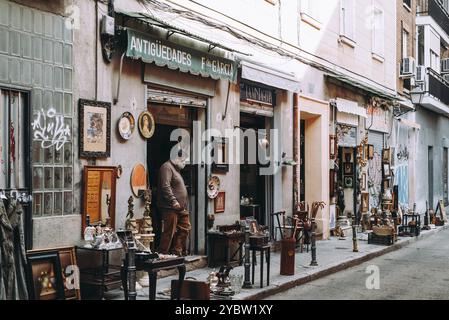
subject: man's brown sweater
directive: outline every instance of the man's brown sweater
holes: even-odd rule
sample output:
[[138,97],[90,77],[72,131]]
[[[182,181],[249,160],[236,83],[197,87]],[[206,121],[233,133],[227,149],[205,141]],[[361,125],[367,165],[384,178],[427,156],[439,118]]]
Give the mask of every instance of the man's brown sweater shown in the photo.
[[158,187],[157,202],[158,207],[162,209],[177,210],[187,210],[188,206],[188,194],[183,178],[180,173],[180,168],[174,163],[170,160],[167,160],[161,167],[159,173]]

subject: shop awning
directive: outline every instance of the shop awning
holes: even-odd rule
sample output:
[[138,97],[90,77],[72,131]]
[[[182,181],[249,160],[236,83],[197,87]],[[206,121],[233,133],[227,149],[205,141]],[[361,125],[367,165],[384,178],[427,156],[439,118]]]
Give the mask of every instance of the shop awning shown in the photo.
[[243,80],[244,79],[263,84],[276,88],[282,89],[293,92],[300,92],[300,84],[297,79],[293,74],[289,74],[269,68],[247,61],[241,61],[240,63],[242,72],[241,76]]
[[365,118],[367,118],[367,111],[365,108],[361,107],[358,106],[357,102],[352,101],[339,98],[337,98],[335,102],[337,108],[339,112],[355,115]]
[[326,73],[325,76],[332,80],[340,81],[341,82],[356,88],[361,89],[367,92],[369,92],[383,98],[390,100],[397,100],[398,98],[396,95],[389,92],[385,90],[379,89],[372,85],[363,82],[345,75],[342,75]]
[[158,66],[163,67],[167,67],[173,70],[178,70],[182,72],[188,72],[195,75],[200,75],[204,77],[210,77],[217,80],[222,79],[236,83],[237,79],[237,74],[238,62],[236,61],[213,55],[168,41],[167,40],[155,37],[149,34],[126,28],[127,43],[126,56],[135,59],[140,59],[146,63],[154,63]]

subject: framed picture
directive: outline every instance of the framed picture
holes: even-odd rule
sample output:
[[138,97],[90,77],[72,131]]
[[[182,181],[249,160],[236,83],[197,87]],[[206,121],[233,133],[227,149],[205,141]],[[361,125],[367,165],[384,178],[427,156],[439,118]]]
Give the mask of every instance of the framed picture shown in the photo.
[[374,145],[368,145],[368,159],[370,160],[374,158]]
[[53,251],[39,252],[31,252],[27,253],[28,269],[28,278],[30,298],[32,300],[64,300],[65,296],[62,273],[59,254],[58,250],[51,250]]
[[353,161],[353,150],[349,148],[345,148],[343,151],[344,158],[344,162],[348,163],[352,163]]
[[351,176],[345,176],[344,179],[344,187],[347,188],[353,188],[353,177]]
[[362,174],[361,187],[361,191],[367,191],[368,189],[367,180],[367,176],[366,172],[363,172]]
[[80,151],[80,157],[89,158],[106,158],[110,157],[110,142],[111,120],[111,103],[80,99],[79,101],[79,109]]
[[[111,227],[115,229],[115,214],[117,167],[97,166],[85,166],[84,169],[83,200],[82,223],[82,227],[81,231],[84,232],[86,225],[86,217],[88,213],[90,217],[90,222],[92,225],[105,224],[108,217],[110,219]],[[107,201],[109,198],[109,206]]]
[[330,135],[329,138],[329,148],[330,158],[331,160],[336,159],[338,150],[337,144],[337,140],[335,135]]
[[217,213],[221,213],[225,212],[225,193],[226,192],[222,191],[218,193],[214,200],[214,212]]
[[64,292],[65,300],[81,300],[79,277],[77,270],[77,264],[75,251],[75,247],[63,247],[52,249],[36,250],[28,251],[28,254],[37,253],[46,253],[56,251],[58,251],[62,274],[62,279],[64,287]]
[[228,138],[216,137],[211,137],[212,145],[211,155],[212,161],[212,173],[227,173],[229,170],[229,163],[228,156],[229,140]]
[[390,148],[387,148],[382,150],[382,161],[383,163],[387,163],[390,164],[391,160],[390,152]]
[[349,163],[348,162],[344,163],[344,175],[353,175],[354,171],[353,170],[353,163]]
[[252,220],[250,223],[250,233],[255,234],[259,233],[258,232],[258,225],[257,220]]
[[384,177],[390,177],[391,175],[390,169],[390,165],[388,163],[384,163],[383,166],[383,171]]
[[361,211],[364,212],[368,212],[369,210],[369,193],[362,193],[361,196]]
[[147,139],[151,138],[154,134],[155,128],[155,121],[153,115],[148,111],[144,111],[139,115],[138,122],[139,131],[143,138]]

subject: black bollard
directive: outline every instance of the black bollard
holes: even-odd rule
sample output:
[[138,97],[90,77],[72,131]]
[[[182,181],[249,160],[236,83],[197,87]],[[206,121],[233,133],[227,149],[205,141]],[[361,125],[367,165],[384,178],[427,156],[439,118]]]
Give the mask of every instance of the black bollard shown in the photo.
[[250,269],[251,265],[250,260],[250,249],[249,251],[250,245],[249,241],[250,234],[250,230],[248,225],[246,226],[245,227],[245,242],[244,246],[245,250],[244,273],[244,282],[242,288],[247,289],[251,289],[252,285],[250,277]]
[[316,258],[316,227],[315,218],[312,218],[311,221],[312,228],[311,239],[311,252],[312,260],[310,264],[310,266],[318,266],[318,264]]

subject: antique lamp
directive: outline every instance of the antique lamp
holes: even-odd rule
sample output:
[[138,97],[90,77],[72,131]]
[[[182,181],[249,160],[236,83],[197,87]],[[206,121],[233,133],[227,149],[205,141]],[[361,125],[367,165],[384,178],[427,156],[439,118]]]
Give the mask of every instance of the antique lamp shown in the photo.
[[418,86],[414,86],[410,93],[410,99],[413,105],[419,105],[421,104],[424,97],[425,93],[421,88],[419,85]]

